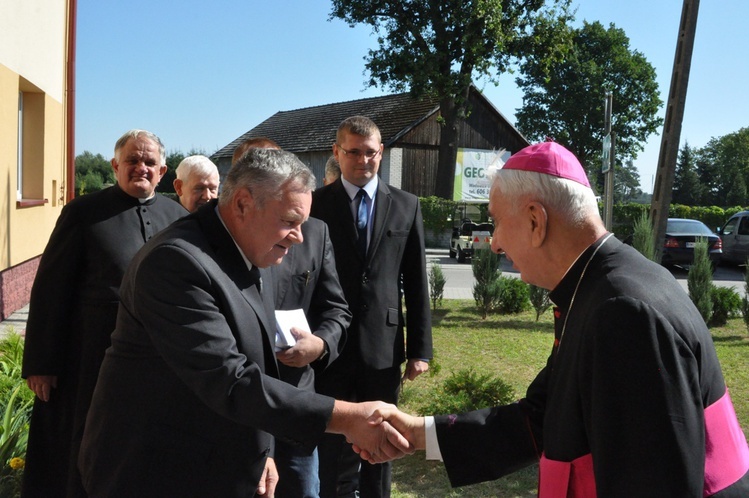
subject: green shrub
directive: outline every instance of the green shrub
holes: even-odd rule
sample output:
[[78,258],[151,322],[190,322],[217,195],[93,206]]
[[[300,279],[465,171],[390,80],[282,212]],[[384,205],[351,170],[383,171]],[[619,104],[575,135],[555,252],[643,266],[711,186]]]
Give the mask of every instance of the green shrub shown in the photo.
[[709,258],[708,253],[707,240],[704,238],[700,238],[695,242],[693,263],[690,267],[687,278],[689,297],[695,305],[706,323],[709,323],[712,315],[712,309],[713,305],[711,296],[712,292],[712,264]]
[[446,283],[446,278],[442,270],[441,265],[435,263],[431,265],[429,273],[429,280],[430,296],[434,310],[437,310],[438,304],[441,306],[444,294],[444,287]]
[[473,295],[474,299],[483,319],[487,317],[488,313],[498,306],[500,300],[502,287],[500,280],[501,272],[499,268],[500,256],[489,249],[482,249],[475,252],[472,257],[471,263],[475,282],[473,288]]
[[422,197],[419,198],[423,219],[424,228],[433,230],[436,233],[451,229],[453,225],[453,221],[457,207],[457,202],[450,200],[434,196]]
[[499,279],[500,287],[498,306],[500,313],[511,314],[519,313],[530,308],[530,293],[528,284],[518,278],[501,276]]
[[749,259],[745,262],[744,283],[744,295],[742,298],[742,302],[741,309],[743,320],[749,332]]
[[0,340],[0,497],[19,497],[28,437],[28,426],[34,395],[21,377],[21,369],[23,354],[23,339],[16,333],[11,328],[4,339]]
[[644,211],[634,225],[633,239],[632,243],[633,247],[649,260],[656,261],[655,240],[655,236],[652,221],[648,211]]
[[470,368],[461,370],[452,374],[445,380],[444,384],[432,392],[431,399],[426,400],[418,409],[419,415],[430,415],[460,413],[483,408],[508,404],[515,400],[515,393],[511,386],[498,377],[493,377],[489,374],[479,374]]
[[549,291],[543,288],[533,285],[529,285],[529,298],[532,306],[536,313],[536,321],[538,321],[541,315],[550,308],[552,304],[549,298]]
[[728,319],[737,315],[740,311],[742,303],[742,298],[733,288],[713,286],[711,290],[712,310],[712,314],[710,320],[710,326],[722,326],[727,324]]

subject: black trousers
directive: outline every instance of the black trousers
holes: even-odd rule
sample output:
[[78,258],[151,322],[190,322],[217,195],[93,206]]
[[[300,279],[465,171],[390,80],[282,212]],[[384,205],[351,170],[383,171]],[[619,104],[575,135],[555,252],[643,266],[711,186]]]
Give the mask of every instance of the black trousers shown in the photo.
[[[355,497],[368,498],[390,498],[391,478],[391,462],[373,465],[360,459],[343,435],[325,434],[319,446],[321,498]],[[327,370],[316,375],[316,392],[342,400],[357,402],[379,400],[390,403],[397,404],[401,378],[401,367],[393,367],[382,370],[367,369],[357,366],[346,368],[344,364],[338,365],[334,362]]]

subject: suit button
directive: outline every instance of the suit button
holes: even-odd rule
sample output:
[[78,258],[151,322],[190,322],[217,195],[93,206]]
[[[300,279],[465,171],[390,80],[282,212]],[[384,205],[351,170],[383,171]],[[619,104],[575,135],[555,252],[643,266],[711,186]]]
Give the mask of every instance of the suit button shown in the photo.
[[362,279],[362,284],[368,284],[369,282],[369,278],[367,276],[363,276]]
[[361,310],[366,310],[364,311],[368,310],[368,305],[366,304],[362,304],[361,308],[363,309]]

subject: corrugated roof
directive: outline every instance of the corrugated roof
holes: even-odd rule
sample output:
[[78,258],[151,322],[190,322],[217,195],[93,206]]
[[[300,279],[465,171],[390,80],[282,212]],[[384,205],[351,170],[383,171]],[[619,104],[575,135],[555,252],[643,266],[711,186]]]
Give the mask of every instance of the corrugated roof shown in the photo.
[[386,147],[398,137],[421,122],[440,108],[437,99],[426,97],[415,99],[408,93],[402,93],[385,96],[369,98],[286,111],[280,111],[217,151],[211,158],[230,157],[237,146],[248,138],[267,137],[277,142],[282,149],[295,153],[313,151],[328,151],[335,140],[335,134],[341,122],[348,117],[356,115],[367,116],[377,124],[382,134],[382,140]]

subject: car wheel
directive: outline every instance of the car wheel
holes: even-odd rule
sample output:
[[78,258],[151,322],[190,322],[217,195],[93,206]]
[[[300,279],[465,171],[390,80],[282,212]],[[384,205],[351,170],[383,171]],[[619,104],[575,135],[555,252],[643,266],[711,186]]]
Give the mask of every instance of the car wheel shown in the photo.
[[449,256],[450,258],[454,258],[456,257],[456,253],[451,247],[449,250]]
[[462,263],[466,261],[466,255],[464,251],[460,250],[459,251],[457,255],[457,261],[460,263]]

